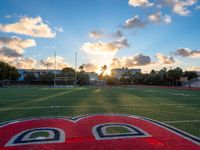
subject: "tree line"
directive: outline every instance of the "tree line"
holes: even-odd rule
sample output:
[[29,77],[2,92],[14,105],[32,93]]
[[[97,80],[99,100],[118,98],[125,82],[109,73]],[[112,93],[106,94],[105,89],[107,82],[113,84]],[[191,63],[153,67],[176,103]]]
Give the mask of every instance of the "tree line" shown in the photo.
[[131,72],[129,71],[125,72],[120,79],[112,78],[109,79],[109,83],[113,84],[113,82],[115,83],[117,82],[121,84],[127,84],[146,85],[163,85],[176,86],[180,86],[182,82],[179,80],[183,77],[186,77],[188,81],[192,81],[190,80],[198,77],[198,76],[197,72],[193,71],[187,71],[183,72],[183,70],[179,67],[175,67],[177,68],[166,70],[168,69],[164,68],[158,71],[153,70],[152,69],[150,73],[139,73],[131,74]]
[[[181,77],[186,77],[190,82],[192,78],[197,78],[198,76],[197,72],[193,71],[184,71],[179,67],[172,69],[166,70],[168,69],[164,68],[158,71],[153,70],[149,73],[138,73],[132,74],[127,68],[127,72],[123,73],[120,79],[115,78],[113,75],[108,76],[110,75],[105,74],[107,67],[105,64],[103,67],[102,65],[102,73],[100,74],[98,79],[106,81],[106,84],[111,85],[115,85],[124,84],[129,85],[133,84],[140,85],[164,85],[177,86],[181,85],[181,80],[180,82]],[[89,73],[85,72],[83,66],[80,66],[78,71],[70,67],[66,67],[62,69],[61,73],[55,75],[54,73],[48,72],[44,74],[41,74],[37,76],[32,72],[31,71],[26,73],[24,78],[24,82],[30,84],[53,84],[56,79],[58,81],[56,82],[61,82],[61,85],[64,80],[66,85],[67,84],[90,85],[90,80]],[[15,67],[11,66],[8,64],[0,61],[0,85],[1,87],[3,83],[13,81],[17,81],[20,76],[20,75]]]

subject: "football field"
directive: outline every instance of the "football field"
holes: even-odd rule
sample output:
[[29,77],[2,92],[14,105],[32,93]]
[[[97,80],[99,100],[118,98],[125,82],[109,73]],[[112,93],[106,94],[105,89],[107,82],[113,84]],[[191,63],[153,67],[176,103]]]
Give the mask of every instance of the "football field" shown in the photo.
[[30,88],[0,88],[0,123],[7,121],[24,118],[44,116],[76,116],[90,114],[107,113],[128,114],[147,117],[170,125],[194,135],[200,138],[200,91],[171,89],[167,89],[148,87],[133,87],[129,88],[121,87],[86,87],[68,88],[39,88],[34,87]]

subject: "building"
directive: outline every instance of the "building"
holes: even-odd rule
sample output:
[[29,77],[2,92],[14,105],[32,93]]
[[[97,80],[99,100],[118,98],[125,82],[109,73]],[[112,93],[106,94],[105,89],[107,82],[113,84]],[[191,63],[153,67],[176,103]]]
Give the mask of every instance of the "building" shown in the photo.
[[27,73],[32,73],[37,77],[39,77],[39,75],[50,73],[51,73],[55,74],[53,73],[60,74],[62,70],[53,70],[47,69],[49,70],[41,69],[18,69],[18,74],[19,72],[20,76],[18,79],[20,81],[24,81],[24,79]]
[[98,74],[94,72],[89,72],[90,81],[97,81],[98,79]]
[[111,70],[111,75],[116,78],[119,79],[123,76],[122,75],[128,72],[132,75],[136,74],[137,73],[141,73],[141,69],[135,69],[121,68],[116,68]]

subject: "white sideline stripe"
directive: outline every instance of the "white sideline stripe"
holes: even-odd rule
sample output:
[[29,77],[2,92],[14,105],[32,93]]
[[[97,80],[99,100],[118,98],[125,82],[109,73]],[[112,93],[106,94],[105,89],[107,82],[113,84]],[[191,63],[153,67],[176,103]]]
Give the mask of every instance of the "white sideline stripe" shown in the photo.
[[46,109],[61,108],[80,108],[95,107],[136,107],[140,106],[138,107],[154,106],[193,106],[200,105],[200,104],[155,104],[151,105],[83,105],[85,106],[78,105],[68,106],[70,105],[60,106],[41,106],[25,107],[2,107],[1,106],[0,111],[13,110],[17,110],[32,109]]
[[164,123],[189,123],[192,122],[190,123],[195,122],[200,122],[200,120],[180,120],[178,121],[161,121]]

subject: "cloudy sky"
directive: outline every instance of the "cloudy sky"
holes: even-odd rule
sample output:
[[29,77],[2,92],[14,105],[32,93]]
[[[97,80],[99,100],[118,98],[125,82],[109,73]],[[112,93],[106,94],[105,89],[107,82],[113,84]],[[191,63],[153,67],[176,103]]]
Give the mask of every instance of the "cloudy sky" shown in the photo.
[[57,68],[62,68],[66,66],[74,67],[74,56],[76,51],[78,55],[78,66],[83,65],[86,71],[96,71],[101,66],[105,64],[111,69],[120,67],[141,68],[143,72],[148,72],[152,69],[158,70],[163,67],[181,67],[185,70],[200,70],[200,1],[196,0],[56,0],[0,0],[0,60],[7,62],[19,68],[46,68],[47,64],[52,70],[54,67],[54,52],[57,52]]

